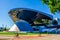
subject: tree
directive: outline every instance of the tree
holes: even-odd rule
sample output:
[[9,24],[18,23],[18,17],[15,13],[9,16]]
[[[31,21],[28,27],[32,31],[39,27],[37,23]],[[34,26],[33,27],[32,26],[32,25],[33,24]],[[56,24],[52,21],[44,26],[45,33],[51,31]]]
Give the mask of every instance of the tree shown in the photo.
[[54,14],[56,12],[60,12],[60,0],[42,0],[42,3],[48,5],[48,7],[49,7],[51,12]]

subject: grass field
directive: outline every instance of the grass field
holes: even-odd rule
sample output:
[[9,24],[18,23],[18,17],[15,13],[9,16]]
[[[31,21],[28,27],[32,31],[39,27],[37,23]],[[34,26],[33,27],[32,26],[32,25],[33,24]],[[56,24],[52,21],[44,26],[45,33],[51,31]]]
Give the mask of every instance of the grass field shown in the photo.
[[[45,31],[45,33],[33,32],[19,32],[19,35],[33,35],[44,34],[56,34],[54,33],[46,33]],[[15,32],[0,32],[0,35],[15,35],[17,33]]]
[[[36,32],[32,32],[34,33],[29,32],[25,33],[27,32],[19,32],[20,37],[21,36],[26,35],[26,36],[31,35],[29,36],[34,35],[38,35],[40,33]],[[10,36],[12,36],[16,35],[16,32],[0,32],[0,35],[6,36],[4,35]]]

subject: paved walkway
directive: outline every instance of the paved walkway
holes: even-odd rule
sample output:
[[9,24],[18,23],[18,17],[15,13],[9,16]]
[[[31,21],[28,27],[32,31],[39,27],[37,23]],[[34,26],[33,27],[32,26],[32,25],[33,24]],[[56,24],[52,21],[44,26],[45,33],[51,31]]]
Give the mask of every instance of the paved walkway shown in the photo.
[[60,35],[58,34],[48,34],[48,35],[36,36],[24,36],[14,37],[2,36],[4,37],[0,36],[0,38],[7,40],[60,40]]

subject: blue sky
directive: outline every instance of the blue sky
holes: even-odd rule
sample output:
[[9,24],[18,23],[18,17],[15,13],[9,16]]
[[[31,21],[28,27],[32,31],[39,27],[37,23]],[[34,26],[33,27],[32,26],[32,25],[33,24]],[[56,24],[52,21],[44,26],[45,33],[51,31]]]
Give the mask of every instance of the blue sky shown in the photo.
[[[13,9],[14,8],[29,8],[41,11],[46,13],[51,14],[49,9],[47,5],[42,4],[41,0],[0,0],[0,27],[2,27],[2,24],[7,25],[9,27],[11,27],[14,23],[11,18],[10,18],[8,14],[9,10]],[[53,16],[56,17],[58,17],[59,19],[60,15],[59,13],[55,13],[57,14]]]

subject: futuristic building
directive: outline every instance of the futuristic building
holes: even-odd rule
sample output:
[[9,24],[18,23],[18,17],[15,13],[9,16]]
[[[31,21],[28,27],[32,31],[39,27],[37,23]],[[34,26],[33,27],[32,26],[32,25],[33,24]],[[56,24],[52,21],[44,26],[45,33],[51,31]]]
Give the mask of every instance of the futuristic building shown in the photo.
[[[27,8],[14,8],[16,9],[11,9],[8,14],[9,14],[9,15],[12,19],[19,29],[21,31],[28,31],[32,32],[36,30],[35,28],[37,26],[45,25],[45,26],[50,23],[51,23],[51,20],[53,20],[53,16],[46,13],[45,13],[35,10]],[[38,29],[37,30],[38,32]],[[35,27],[34,27],[34,26],[35,26]]]

